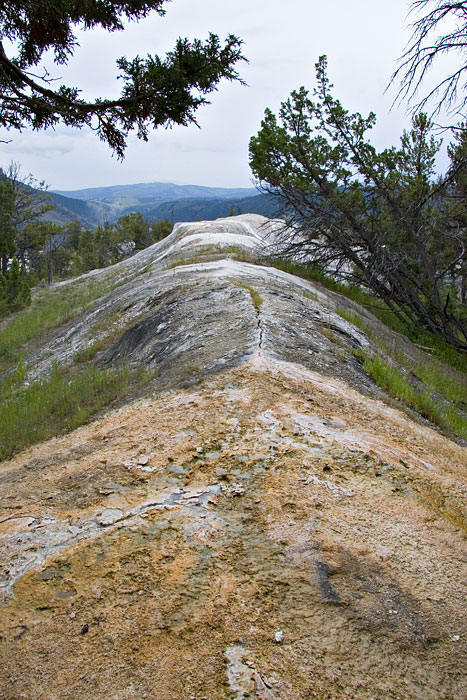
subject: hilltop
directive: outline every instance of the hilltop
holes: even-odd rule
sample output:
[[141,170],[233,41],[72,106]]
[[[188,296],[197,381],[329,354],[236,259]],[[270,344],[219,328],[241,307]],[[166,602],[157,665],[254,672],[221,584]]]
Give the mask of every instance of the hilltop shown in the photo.
[[196,185],[178,185],[171,183],[151,182],[153,183],[144,183],[88,188],[73,190],[52,190],[58,194],[75,199],[88,200],[99,200],[110,201],[121,198],[126,199],[130,198],[141,199],[146,198],[167,200],[190,199],[213,198],[217,199],[255,196],[258,191],[254,188],[230,188],[208,187]]
[[106,221],[113,223],[120,217],[131,212],[141,212],[145,219],[150,222],[166,219],[172,222],[216,218],[229,215],[232,210],[236,213],[250,212],[273,217],[277,208],[271,197],[258,193],[256,188],[219,188],[156,182],[72,190],[51,190],[51,201],[55,209],[45,217],[60,224],[78,219],[86,226],[94,227]]

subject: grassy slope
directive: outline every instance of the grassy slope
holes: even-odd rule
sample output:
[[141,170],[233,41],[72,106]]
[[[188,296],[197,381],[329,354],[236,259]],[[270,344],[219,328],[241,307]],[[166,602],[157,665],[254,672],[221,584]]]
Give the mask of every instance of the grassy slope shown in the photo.
[[87,309],[122,282],[116,282],[114,275],[108,274],[103,280],[78,279],[62,287],[36,290],[31,307],[12,316],[3,323],[0,334],[0,460],[9,457],[16,451],[24,447],[73,429],[87,422],[103,408],[123,400],[130,395],[139,394],[156,374],[143,367],[135,368],[101,369],[91,363],[96,351],[95,342],[79,353],[72,365],[65,367],[54,367],[50,376],[28,383],[24,363],[32,344],[44,339],[49,331],[62,326]]
[[62,326],[83,311],[92,306],[95,301],[111,291],[115,284],[115,277],[110,274],[103,279],[96,280],[82,279],[62,287],[44,288],[38,288],[33,295],[33,300],[31,306],[7,319],[0,331],[0,373],[20,362],[28,344],[41,337],[51,329]]
[[[343,305],[336,309],[341,316],[361,329],[373,343],[375,351],[369,354],[359,350],[354,353],[379,387],[403,405],[426,418],[450,438],[467,440],[467,356],[463,355],[426,330],[406,328],[379,299],[357,287],[349,288],[327,277],[319,271],[309,267],[287,261],[271,261],[275,267],[322,284],[329,289],[343,295]],[[346,298],[356,303],[348,305]]]
[[7,400],[0,401],[0,460],[9,457],[17,450],[24,447],[74,429],[87,422],[102,408],[125,396],[139,390],[150,382],[152,375],[142,367],[135,369],[126,368],[110,369],[100,369],[92,365],[81,368],[71,367],[62,368],[54,367],[48,378],[20,388]]

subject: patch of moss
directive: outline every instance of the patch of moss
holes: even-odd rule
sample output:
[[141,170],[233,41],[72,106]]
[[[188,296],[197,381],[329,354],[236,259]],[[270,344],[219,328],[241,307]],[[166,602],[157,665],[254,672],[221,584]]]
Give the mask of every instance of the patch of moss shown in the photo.
[[258,292],[258,291],[249,285],[233,280],[231,280],[234,285],[240,288],[245,289],[249,292],[254,306],[256,310],[260,310],[259,309],[263,302],[263,299]]

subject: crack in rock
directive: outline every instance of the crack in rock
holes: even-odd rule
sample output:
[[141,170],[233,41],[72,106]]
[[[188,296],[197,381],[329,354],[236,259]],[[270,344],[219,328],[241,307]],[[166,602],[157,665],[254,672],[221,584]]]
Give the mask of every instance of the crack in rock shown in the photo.
[[262,325],[259,311],[257,312],[258,316],[258,329],[259,333],[258,346],[259,349],[262,349],[263,339],[263,333],[264,331]]

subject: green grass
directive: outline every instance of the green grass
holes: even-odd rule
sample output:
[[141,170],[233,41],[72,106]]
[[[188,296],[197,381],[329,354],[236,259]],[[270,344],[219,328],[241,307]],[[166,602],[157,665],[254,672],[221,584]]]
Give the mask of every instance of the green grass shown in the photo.
[[187,363],[183,369],[183,374],[186,379],[190,379],[195,380],[198,384],[201,380],[202,376],[201,369],[199,365],[195,363]]
[[210,262],[224,258],[226,255],[231,256],[236,260],[241,262],[245,262],[253,264],[264,264],[264,260],[255,257],[250,253],[239,246],[232,246],[210,245],[202,248],[196,257],[180,259],[168,265],[165,269],[170,270],[182,266],[197,264],[201,264],[205,262]]
[[[88,345],[76,352],[73,358],[74,362],[80,364],[89,362],[94,359],[98,352],[107,348],[123,334],[125,328],[121,327],[119,323],[121,315],[119,311],[109,314],[104,314],[100,320],[92,326],[91,333],[94,335],[104,332],[102,336],[96,339]],[[132,319],[132,324],[136,323],[138,319]]]
[[183,259],[176,261],[167,266],[166,270],[169,270],[174,269],[180,266],[184,266],[203,262],[203,260],[200,256],[195,258]]
[[21,350],[24,345],[42,336],[51,329],[64,324],[86,309],[90,308],[97,299],[110,292],[115,286],[114,277],[109,276],[105,280],[97,281],[86,280],[56,288],[45,289],[36,291],[31,306],[24,310],[12,316],[0,333],[0,372],[20,361],[21,357]]
[[237,261],[249,263],[254,264],[265,264],[265,259],[258,255],[253,254],[247,250],[239,246],[229,246],[225,247],[219,246],[219,252],[226,254],[232,255]]
[[113,334],[96,340],[75,353],[74,358],[73,357],[74,362],[80,364],[89,362],[93,360],[98,352],[106,348],[112,343],[112,339],[117,336]]
[[315,293],[309,292],[305,290],[300,293],[304,296],[304,297],[314,301],[318,301],[318,295]]
[[423,382],[430,394],[440,394],[462,410],[467,410],[467,378],[463,381],[449,371],[449,367],[445,368],[426,354],[424,361],[418,361],[401,350],[400,344],[391,344],[371,329],[360,315],[338,306],[337,312],[340,316],[362,330],[373,343],[383,352],[389,356],[410,373]]
[[112,369],[100,369],[94,366],[89,366],[84,369],[54,367],[48,378],[16,390],[15,395],[0,404],[0,459],[8,458],[15,452],[22,448],[74,429],[87,422],[101,409],[134,392],[140,392],[156,374],[142,367],[131,369],[127,367]]
[[349,293],[350,290],[360,290],[356,286],[355,288],[347,287],[321,272],[317,267],[284,259],[272,258],[268,258],[266,263],[270,266],[303,279],[318,282],[330,289],[339,293]]
[[467,419],[456,407],[446,403],[440,395],[431,392],[430,387],[424,386],[417,381],[411,382],[405,373],[393,365],[386,362],[376,355],[372,356],[361,350],[356,350],[355,354],[363,364],[364,369],[371,375],[375,382],[391,396],[397,399],[407,406],[437,425],[448,435],[467,439]]
[[[119,326],[75,354],[73,365],[59,369],[55,366],[47,378],[25,385],[26,373],[22,357],[24,346],[43,335],[49,330],[63,324],[93,305],[95,301],[112,290],[115,286],[113,277],[99,282],[87,280],[85,284],[73,285],[39,291],[31,307],[13,317],[0,333],[0,369],[9,369],[0,382],[0,460],[8,457],[19,449],[64,432],[72,430],[86,422],[104,407],[114,404],[125,397],[141,391],[157,373],[143,367],[133,368],[100,369],[88,364],[123,331]],[[93,328],[96,332],[114,326],[119,319],[119,313],[114,313],[101,318]]]
[[[446,364],[448,364],[460,372],[467,373],[467,354],[462,354],[434,334],[424,329],[406,329],[400,331],[416,344],[427,349],[432,354]],[[404,328],[402,324],[399,325]]]
[[339,306],[337,310],[339,315],[362,330],[380,351],[391,358],[392,362],[387,362],[376,354],[371,355],[359,349],[353,353],[362,361],[364,368],[379,386],[391,396],[434,423],[445,433],[451,437],[467,439],[467,379],[463,380],[462,375],[456,374],[447,366],[443,366],[438,360],[425,353],[421,362],[419,351],[416,357],[405,352],[401,343],[389,342],[369,326],[359,314]]
[[4,379],[0,381],[0,392],[1,400],[4,401],[14,394],[23,384],[27,374],[23,361],[21,361],[16,368],[4,377]]
[[336,333],[330,329],[324,326],[320,326],[320,333],[333,343],[341,347],[345,347],[345,344],[342,338]]
[[245,290],[249,291],[253,304],[256,310],[260,310],[259,309],[263,302],[263,300],[258,291],[249,285],[234,280],[230,280],[234,285]]

